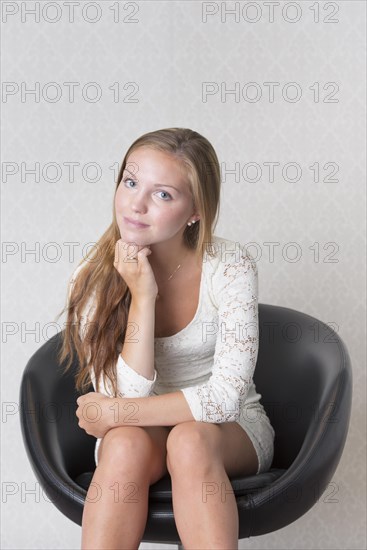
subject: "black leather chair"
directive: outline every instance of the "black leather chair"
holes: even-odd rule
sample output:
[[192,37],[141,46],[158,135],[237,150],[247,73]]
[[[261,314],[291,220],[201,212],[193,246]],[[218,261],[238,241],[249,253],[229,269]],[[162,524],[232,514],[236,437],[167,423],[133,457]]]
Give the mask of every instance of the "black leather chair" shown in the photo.
[[[325,491],[336,469],[344,447],[350,419],[352,388],[352,377],[350,360],[346,346],[334,330],[314,317],[285,307],[259,304],[260,344],[254,380],[262,402],[276,433],[274,459],[270,471],[263,474],[230,479],[235,493],[239,515],[239,539],[269,533],[292,523],[308,511]],[[75,363],[66,376],[55,360],[61,333],[58,333],[39,348],[29,360],[22,378],[20,392],[22,434],[28,457],[37,478],[49,498],[61,512],[77,524],[81,526],[83,507],[87,490],[95,468],[94,457],[95,439],[80,428],[75,413],[78,394],[74,387]],[[150,487],[148,519],[142,542],[181,544],[173,514],[170,476],[169,474]]]

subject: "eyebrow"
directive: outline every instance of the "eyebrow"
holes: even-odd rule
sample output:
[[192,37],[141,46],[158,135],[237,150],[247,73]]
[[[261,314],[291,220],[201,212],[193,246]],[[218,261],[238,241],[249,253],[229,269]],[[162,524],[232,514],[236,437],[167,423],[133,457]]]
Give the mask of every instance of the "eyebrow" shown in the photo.
[[[175,187],[171,185],[166,184],[162,184],[158,183],[153,185],[155,186],[153,187],[169,187],[174,189],[179,193],[181,192]],[[127,169],[125,167],[124,171],[128,172],[131,176],[136,177],[136,175],[131,172]]]

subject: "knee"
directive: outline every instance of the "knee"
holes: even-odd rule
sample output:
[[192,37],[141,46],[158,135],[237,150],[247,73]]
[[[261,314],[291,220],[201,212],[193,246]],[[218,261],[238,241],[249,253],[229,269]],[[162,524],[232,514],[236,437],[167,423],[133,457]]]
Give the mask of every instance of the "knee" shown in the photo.
[[111,466],[116,473],[116,469],[137,468],[144,469],[149,461],[151,450],[151,440],[147,433],[140,427],[125,426],[123,427],[113,428],[107,432],[102,441],[103,446],[102,453],[102,457],[104,461],[108,461]]
[[218,455],[216,443],[217,439],[217,428],[213,423],[212,425],[199,423],[195,421],[178,424],[172,428],[167,439],[167,468],[170,474],[177,472],[188,472],[193,473],[197,471],[201,473],[205,470],[210,468],[214,458]]

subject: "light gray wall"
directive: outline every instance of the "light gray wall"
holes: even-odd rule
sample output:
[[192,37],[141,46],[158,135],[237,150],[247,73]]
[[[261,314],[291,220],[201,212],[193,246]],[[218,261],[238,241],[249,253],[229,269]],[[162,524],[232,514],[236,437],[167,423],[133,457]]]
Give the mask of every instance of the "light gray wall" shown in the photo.
[[[129,144],[144,132],[177,125],[194,129],[206,136],[216,149],[222,168],[222,199],[218,235],[245,243],[257,243],[261,302],[298,309],[331,324],[340,333],[348,347],[353,365],[354,389],[351,423],[344,453],[331,484],[315,506],[297,522],[270,535],[241,541],[240,548],[275,549],[365,548],[365,461],[365,227],[365,16],[364,1],[312,2],[281,2],[274,6],[274,21],[266,2],[238,2],[238,21],[224,9],[237,6],[234,2],[153,1],[119,3],[119,20],[114,23],[113,1],[83,2],[76,6],[73,22],[65,2],[40,2],[40,22],[23,10],[37,7],[35,2],[2,2],[3,84],[2,207],[2,346],[2,547],[8,549],[79,549],[81,529],[68,520],[44,496],[31,470],[22,440],[17,409],[20,379],[29,357],[56,331],[51,324],[64,304],[67,282],[87,243],[97,241],[111,220],[115,172],[110,168],[121,161]],[[82,168],[94,161],[101,169],[100,181],[93,183],[84,177]],[[74,102],[69,101],[67,82],[78,82]],[[33,88],[40,85],[39,102],[30,94],[22,96],[21,90]],[[92,81],[103,94],[97,102],[89,101],[93,96]],[[69,177],[66,163],[77,162],[74,181]],[[116,103],[110,87],[119,82],[120,98]],[[52,103],[55,92],[50,83],[56,82],[62,97]],[[40,178],[26,172],[39,162]],[[47,163],[58,163],[61,172],[52,183],[56,173]],[[273,180],[269,175],[268,163],[277,163]],[[274,83],[274,101],[269,98],[270,83]],[[238,88],[239,96],[220,94]],[[70,242],[76,243],[74,256],[69,256]],[[100,19],[91,24],[97,13],[93,5],[100,9]],[[302,97],[292,102],[296,88]],[[238,177],[227,172],[237,166]],[[204,85],[213,92],[205,97]],[[204,19],[204,9],[214,12]],[[298,249],[299,261],[291,261]],[[141,548],[159,547],[142,543]],[[91,168],[85,176],[95,177]],[[274,245],[274,258],[268,253]]]

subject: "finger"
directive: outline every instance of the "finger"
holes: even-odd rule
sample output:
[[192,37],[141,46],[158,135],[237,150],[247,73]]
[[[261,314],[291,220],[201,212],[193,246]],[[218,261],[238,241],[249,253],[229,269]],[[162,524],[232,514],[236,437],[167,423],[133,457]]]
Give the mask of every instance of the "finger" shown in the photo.
[[135,263],[139,261],[144,261],[144,259],[147,255],[151,254],[151,250],[147,247],[138,248],[142,245],[134,245],[135,249],[134,252],[129,252],[129,254],[125,257],[125,261],[135,262]]
[[124,252],[124,261],[130,261],[136,262],[138,258],[139,246],[135,243],[125,243]]
[[120,238],[115,244],[115,250],[114,265],[119,265],[120,257],[122,262],[130,262],[136,260],[137,245],[135,243],[131,243],[125,242]]
[[138,257],[140,258],[148,256],[150,253],[151,255],[151,250],[148,248],[146,247],[144,248],[138,252]]

